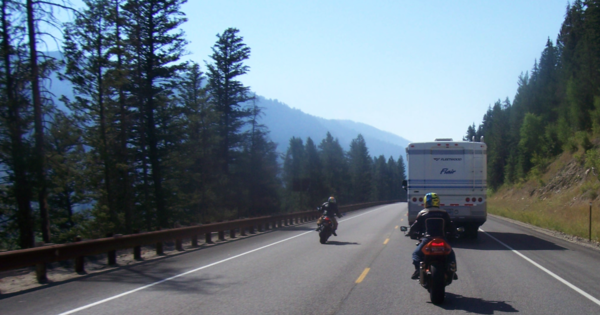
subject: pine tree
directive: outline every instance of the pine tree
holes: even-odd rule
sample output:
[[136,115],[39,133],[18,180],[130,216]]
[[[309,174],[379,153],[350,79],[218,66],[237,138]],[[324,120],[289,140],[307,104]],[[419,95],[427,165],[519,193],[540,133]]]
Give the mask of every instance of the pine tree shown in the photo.
[[[158,116],[171,99],[172,82],[176,77],[177,73],[184,69],[185,65],[179,61],[185,51],[186,40],[180,26],[187,20],[180,8],[187,0],[129,0],[123,7],[123,13],[128,22],[126,29],[128,48],[131,49],[130,55],[134,58],[131,63],[133,69],[132,82],[134,96],[139,103],[138,116],[139,121],[138,140],[140,158],[144,161],[143,172],[145,179],[144,187],[148,187],[149,182],[146,158],[150,165],[154,204],[156,209],[156,219],[159,227],[169,227],[169,217],[167,212],[166,195],[162,184],[165,178],[163,159],[165,153],[163,147],[167,131],[161,128]],[[147,221],[151,220],[151,215],[147,212]]]
[[375,201],[382,201],[387,199],[390,194],[391,186],[391,176],[384,156],[380,155],[379,157],[374,157],[372,164],[372,184],[371,195],[370,200]]
[[82,131],[72,117],[69,117],[61,112],[57,112],[54,116],[51,126],[48,132],[48,163],[50,171],[48,175],[49,183],[49,202],[51,206],[52,232],[55,242],[60,242],[72,241],[82,228],[78,223],[81,223],[75,210],[87,204],[91,201],[87,186],[88,186],[86,164],[87,166],[86,155],[82,138]]
[[352,199],[349,187],[350,176],[348,170],[348,166],[344,151],[339,143],[338,139],[334,139],[332,135],[328,132],[326,136],[319,145],[321,162],[323,167],[323,173],[324,183],[327,195],[336,197],[338,203],[345,204],[349,204]]
[[75,99],[62,98],[66,105],[76,116],[78,123],[85,131],[86,144],[93,149],[93,153],[100,162],[98,166],[99,172],[99,181],[103,185],[102,197],[97,205],[98,210],[107,207],[109,220],[113,225],[108,228],[114,231],[122,231],[122,226],[117,209],[114,185],[116,173],[116,164],[113,151],[114,145],[113,140],[117,136],[112,132],[114,118],[116,109],[114,100],[115,90],[110,84],[107,73],[111,70],[110,53],[113,43],[106,37],[112,28],[112,23],[107,20],[109,13],[109,0],[85,0],[86,9],[77,15],[74,22],[65,24],[64,56],[66,65],[64,74],[60,77],[73,83]]
[[248,196],[246,204],[249,209],[249,216],[269,215],[277,212],[280,208],[279,188],[281,184],[278,178],[279,173],[278,156],[276,150],[277,145],[268,139],[268,130],[264,125],[259,123],[259,120],[262,115],[262,110],[253,100],[251,110],[250,129],[244,151],[244,159],[245,161],[243,169],[238,171],[243,175],[242,180],[245,184],[244,190],[248,191]]
[[237,149],[243,144],[243,137],[240,132],[241,127],[245,124],[245,119],[251,116],[251,112],[240,105],[253,98],[249,95],[249,87],[244,86],[241,82],[236,80],[236,78],[247,73],[250,68],[243,63],[250,57],[250,48],[243,43],[243,37],[238,35],[239,30],[234,28],[228,28],[221,34],[217,34],[218,40],[212,49],[213,53],[211,57],[213,64],[207,64],[208,72],[208,85],[211,101],[220,115],[220,136],[222,142],[220,152],[222,163],[222,169],[225,175],[229,175],[230,166],[235,162]]
[[362,135],[360,133],[355,140],[354,138],[350,145],[350,149],[348,153],[348,162],[351,181],[351,193],[353,197],[353,202],[361,203],[369,200],[371,190],[372,180],[371,165],[372,161],[370,157],[366,143]]
[[218,180],[218,173],[214,171],[219,167],[216,152],[219,141],[217,134],[218,115],[208,100],[208,93],[204,85],[205,77],[198,64],[191,64],[177,86],[177,93],[183,115],[183,127],[182,143],[178,151],[179,155],[177,159],[180,164],[175,175],[178,179],[179,190],[183,194],[176,194],[182,199],[179,203],[191,222],[205,222],[211,215],[211,210],[217,206],[217,188],[215,184]]
[[316,145],[309,136],[306,141],[305,148],[306,157],[305,158],[305,164],[306,175],[309,180],[308,195],[308,206],[313,206],[318,205],[324,201],[328,197],[327,192],[324,184],[323,169],[322,165]]
[[292,137],[290,141],[286,155],[284,159],[282,179],[286,190],[286,203],[285,208],[289,210],[299,210],[306,205],[306,191],[308,187],[306,179],[307,178],[305,168],[306,163],[305,150],[302,139],[298,138]]

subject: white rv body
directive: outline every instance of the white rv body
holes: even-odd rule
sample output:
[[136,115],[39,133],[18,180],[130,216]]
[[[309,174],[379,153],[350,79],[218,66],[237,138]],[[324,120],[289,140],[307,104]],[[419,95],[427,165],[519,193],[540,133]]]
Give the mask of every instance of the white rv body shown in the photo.
[[450,139],[437,139],[433,142],[410,143],[406,149],[406,154],[408,167],[407,186],[408,215],[409,223],[413,223],[417,215],[424,207],[423,197],[426,193],[434,192],[440,197],[440,207],[447,211],[456,225],[463,227],[476,235],[478,227],[482,225],[487,219],[486,195],[487,185],[487,145],[482,142],[457,142]]

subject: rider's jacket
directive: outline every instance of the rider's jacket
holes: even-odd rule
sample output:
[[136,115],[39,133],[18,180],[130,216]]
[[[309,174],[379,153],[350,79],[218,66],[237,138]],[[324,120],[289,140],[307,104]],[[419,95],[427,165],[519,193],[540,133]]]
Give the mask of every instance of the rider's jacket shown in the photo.
[[447,233],[453,234],[455,230],[448,213],[442,209],[433,207],[424,209],[419,212],[415,221],[411,226],[407,234],[415,237],[419,235],[419,233],[425,233],[426,238],[440,237],[445,238]]
[[323,212],[323,215],[326,215],[332,217],[336,215],[339,217],[343,217],[342,216],[339,211],[337,205],[337,203],[332,203],[326,202],[324,203],[323,203],[319,210]]

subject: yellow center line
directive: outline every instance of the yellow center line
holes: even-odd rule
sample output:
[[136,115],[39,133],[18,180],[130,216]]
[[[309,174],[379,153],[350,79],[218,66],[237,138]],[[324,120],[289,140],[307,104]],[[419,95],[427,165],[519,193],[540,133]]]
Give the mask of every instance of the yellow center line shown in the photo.
[[370,270],[370,268],[366,268],[359,277],[356,281],[357,284],[362,282]]
[[385,245],[389,242],[389,238],[385,240],[383,244]]

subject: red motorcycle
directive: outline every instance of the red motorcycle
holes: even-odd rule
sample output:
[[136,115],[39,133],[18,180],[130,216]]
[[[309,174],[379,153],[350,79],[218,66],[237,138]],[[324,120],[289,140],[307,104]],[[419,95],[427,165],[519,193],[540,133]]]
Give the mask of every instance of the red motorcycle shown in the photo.
[[[433,304],[440,304],[444,302],[445,294],[445,287],[451,284],[455,279],[456,269],[456,265],[452,265],[448,264],[448,255],[452,252],[452,248],[448,242],[442,238],[434,238],[427,243],[422,249],[424,255],[424,259],[420,264],[420,274],[419,281],[422,286],[430,292],[430,299]],[[401,231],[406,232],[409,228],[402,226]],[[457,232],[463,232],[464,228],[458,228]],[[418,245],[422,241],[420,238]]]
[[321,244],[325,244],[329,238],[332,234],[333,230],[333,223],[331,219],[326,215],[324,215],[322,219],[322,221],[318,228],[319,233],[320,241]]

